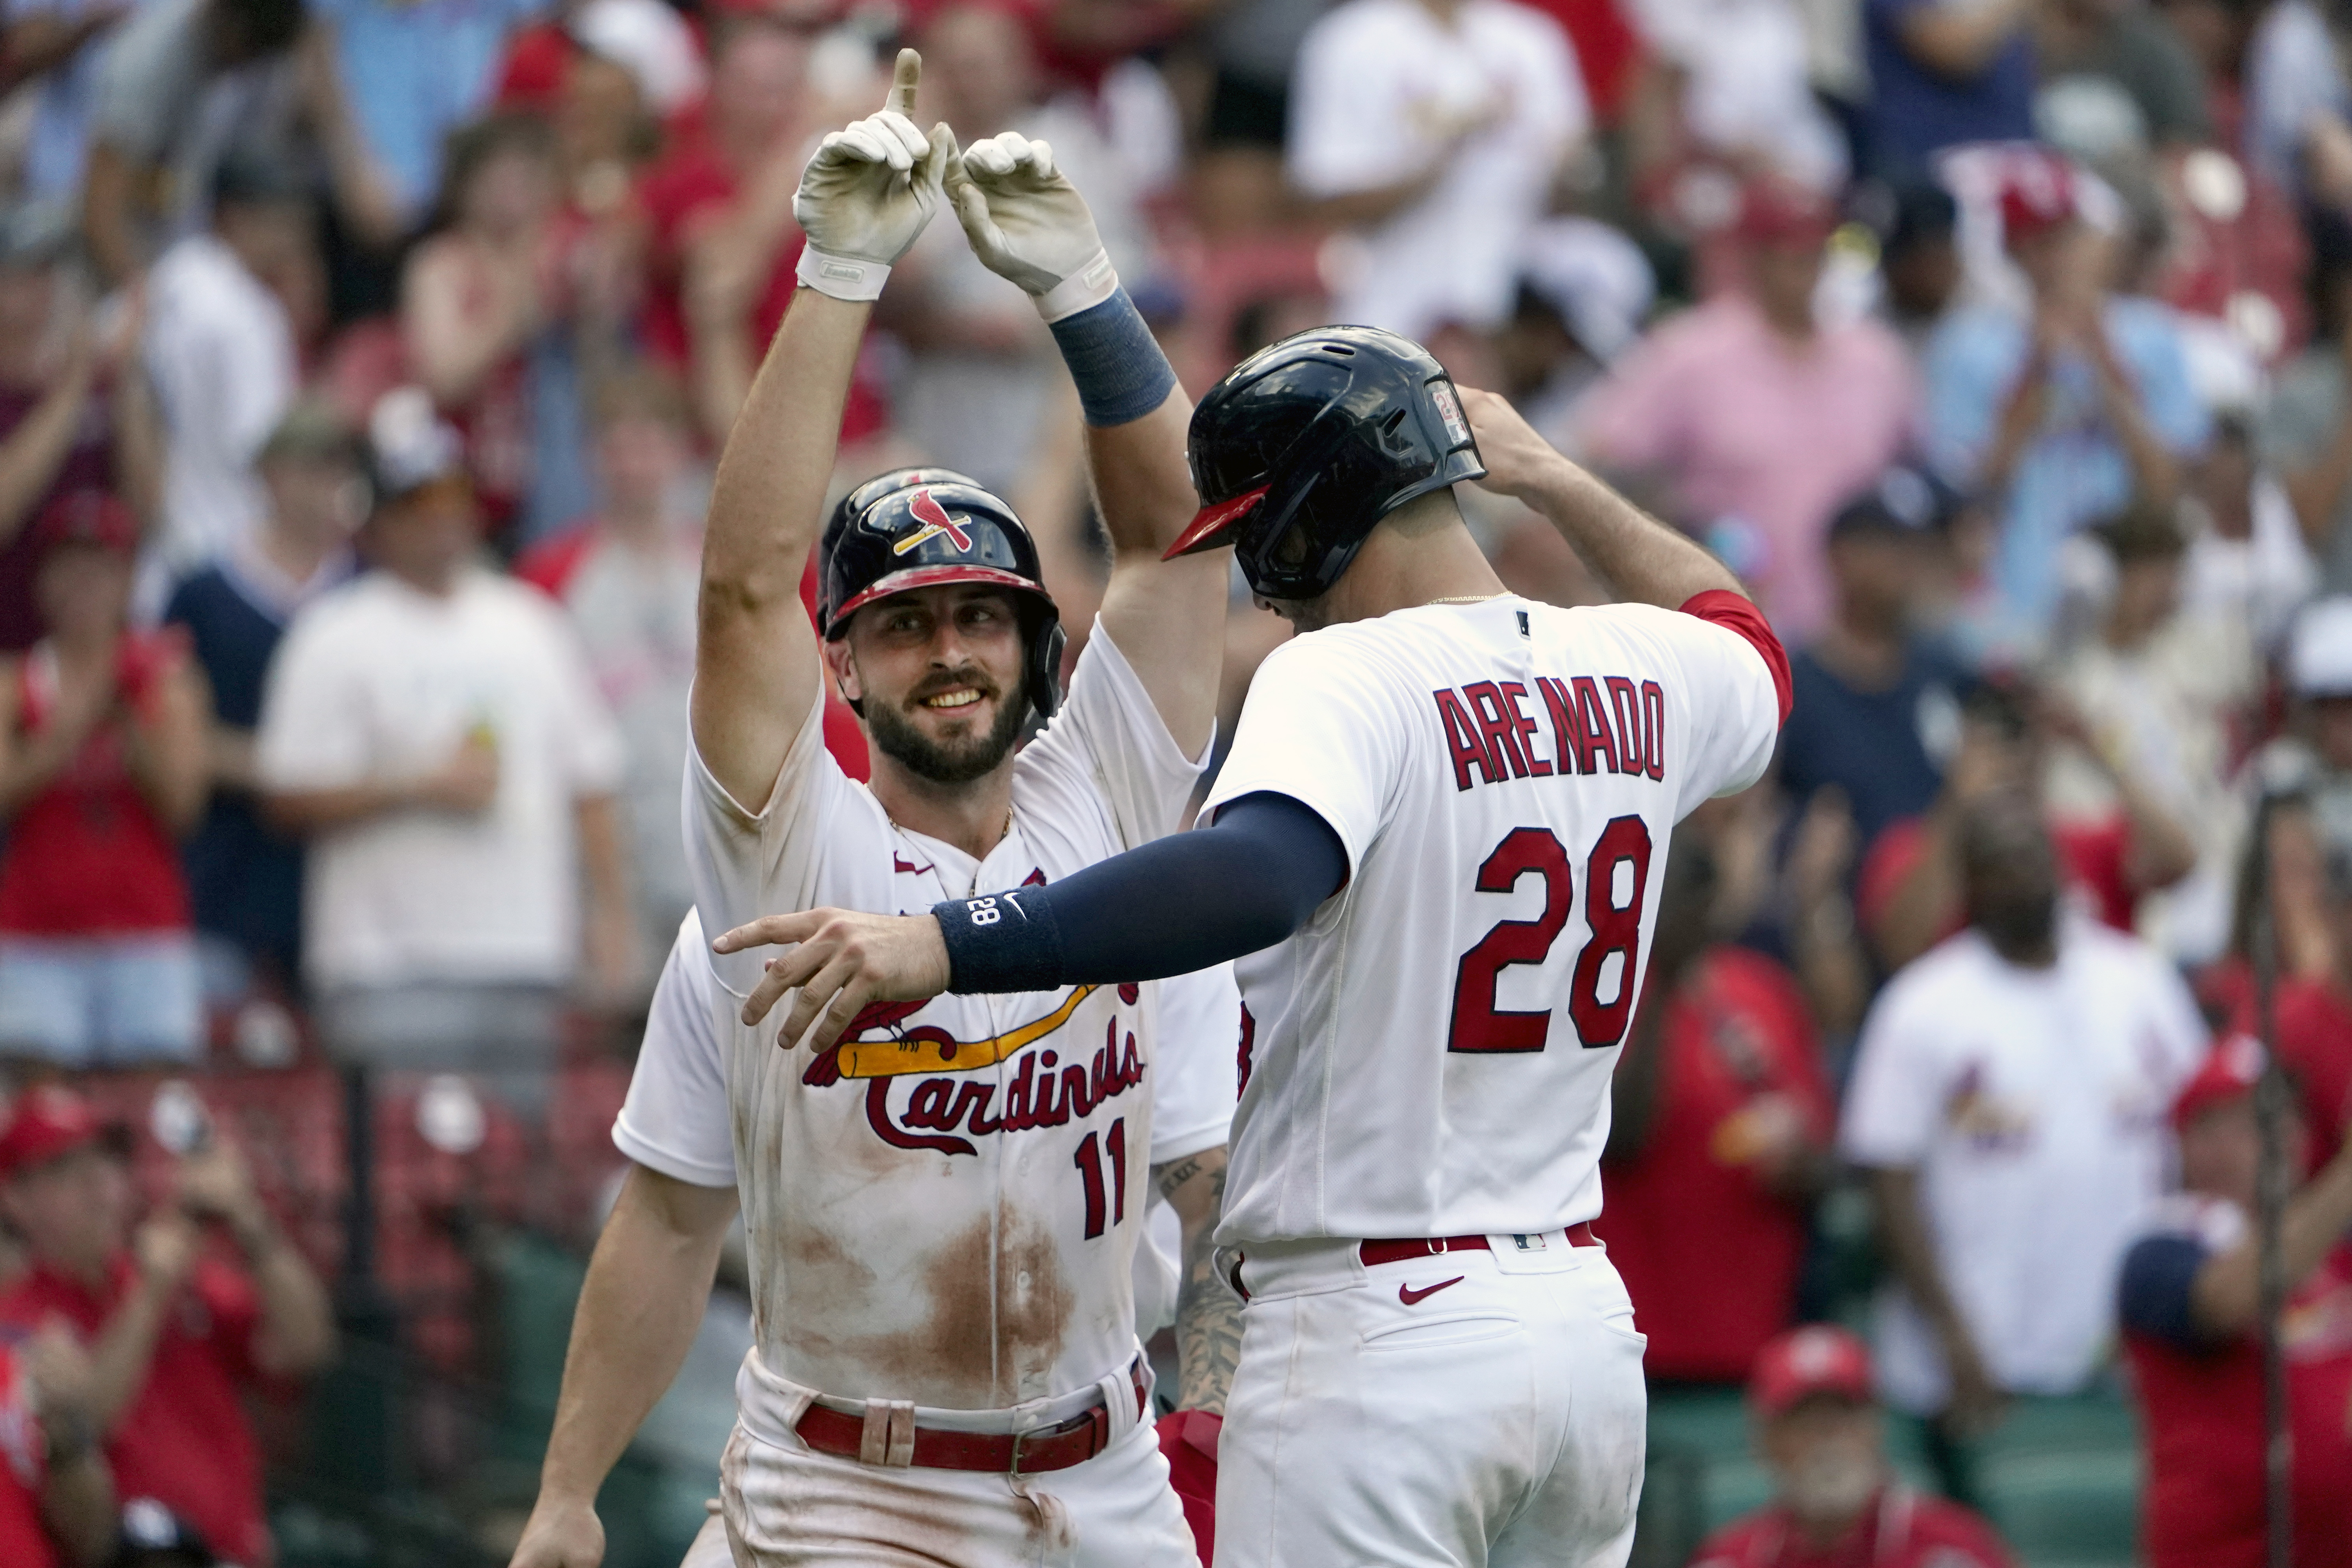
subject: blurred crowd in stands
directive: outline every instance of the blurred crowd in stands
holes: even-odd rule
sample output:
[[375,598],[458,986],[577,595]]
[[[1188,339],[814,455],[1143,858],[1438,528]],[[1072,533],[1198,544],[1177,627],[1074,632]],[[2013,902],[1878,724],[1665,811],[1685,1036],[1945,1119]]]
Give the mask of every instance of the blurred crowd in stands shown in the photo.
[[[0,1558],[16,1564],[272,1561],[262,1472],[303,1447],[280,1404],[336,1355],[331,1279],[347,1325],[387,1301],[405,1351],[455,1374],[486,1354],[470,1298],[485,1223],[586,1241],[653,969],[689,901],[677,841],[700,512],[713,459],[793,289],[793,190],[814,139],[877,102],[892,47],[924,50],[921,121],[1046,138],[1189,387],[1303,326],[1362,321],[1408,334],[1738,571],[1793,652],[1797,700],[1771,779],[1692,818],[1665,868],[1643,1007],[1619,1069],[1601,1229],[1637,1304],[1658,1409],[1747,1387],[1775,1500],[1700,1552],[1719,1563],[2004,1561],[1986,1525],[1914,1486],[2002,1515],[1985,1455],[2035,1403],[2128,1398],[2142,1428],[2141,1552],[2158,1567],[2259,1562],[2262,1394],[2252,1232],[2263,1032],[2292,1079],[2285,1321],[2300,1564],[2352,1563],[2352,9],[2329,0],[4,0],[0,28],[0,1035],[13,1096],[0,1141]],[[916,459],[969,471],[1032,521],[1074,638],[1087,628],[1107,563],[1080,465],[1079,408],[1030,304],[934,223],[881,300],[845,424],[842,482]],[[1546,524],[1475,492],[1473,527],[1514,591],[1570,605],[1607,597]],[[1284,624],[1234,593],[1223,732]],[[1682,1563],[1697,1535],[1646,1516],[1641,1562]],[[863,742],[837,703],[827,736],[855,773]]]

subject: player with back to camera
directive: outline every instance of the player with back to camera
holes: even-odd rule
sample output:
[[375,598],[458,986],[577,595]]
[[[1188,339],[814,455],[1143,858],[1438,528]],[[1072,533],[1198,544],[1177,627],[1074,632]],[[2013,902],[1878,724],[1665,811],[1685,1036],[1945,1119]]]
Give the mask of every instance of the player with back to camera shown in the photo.
[[[877,1000],[1131,981],[1234,957],[1255,1040],[1234,1129],[1219,1254],[1246,1297],[1243,1345],[1222,1436],[1215,1531],[1219,1566],[1622,1564],[1628,1553],[1645,1447],[1642,1343],[1623,1287],[1593,1238],[1612,1071],[1632,1017],[1672,827],[1706,797],[1748,786],[1764,772],[1790,699],[1785,654],[1725,567],[1558,455],[1496,396],[1457,392],[1425,351],[1370,328],[1305,331],[1247,360],[1201,401],[1189,452],[1204,508],[1174,553],[1231,542],[1255,594],[1299,629],[1258,670],[1202,829],[1131,851],[1050,886],[944,900],[928,915],[881,917],[831,909],[768,917],[720,936],[725,954],[784,943],[745,1009],[759,1016],[796,988],[780,1038],[822,1050],[845,1020]],[[1476,478],[1542,511],[1626,604],[1562,610],[1506,593],[1463,522],[1451,486]]]
[[[1084,203],[1041,144],[1010,132],[960,152],[944,124],[926,137],[910,121],[920,61],[903,51],[886,110],[828,136],[804,172],[794,209],[808,239],[796,294],[720,460],[705,538],[685,821],[698,913],[716,931],[772,908],[843,904],[887,912],[1055,881],[1178,826],[1214,728],[1227,569],[1221,558],[1162,559],[1198,507],[1182,452],[1189,402],[1110,268]],[[733,1187],[680,1182],[640,1158],[601,1240],[578,1316],[539,1500],[515,1559],[520,1568],[593,1568],[604,1549],[594,1492],[684,1353],[739,1192],[746,1229],[756,1342],[738,1380],[739,1422],[722,1464],[722,1518],[738,1564],[1058,1563],[1072,1568],[1187,1568],[1195,1552],[1149,1420],[1150,1371],[1137,1346],[1129,1276],[1154,1142],[1157,984],[1081,985],[881,1007],[844,1024],[822,1053],[786,1052],[737,1015],[761,972],[757,954],[714,958],[719,1068],[637,1079],[620,1134],[645,1154],[682,1154]],[[1096,628],[1061,690],[1062,633],[1027,530],[1002,501],[954,474],[902,469],[854,489],[816,538],[845,394],[875,295],[941,201],[950,197],[978,255],[1035,297],[1077,385],[1113,565]],[[858,709],[874,752],[871,788],[849,781],[823,745],[822,680]],[[812,631],[797,587],[812,542],[819,542],[820,628]],[[1201,1160],[1189,1181],[1219,1185],[1222,1163]],[[1046,727],[1015,752],[1033,710]]]

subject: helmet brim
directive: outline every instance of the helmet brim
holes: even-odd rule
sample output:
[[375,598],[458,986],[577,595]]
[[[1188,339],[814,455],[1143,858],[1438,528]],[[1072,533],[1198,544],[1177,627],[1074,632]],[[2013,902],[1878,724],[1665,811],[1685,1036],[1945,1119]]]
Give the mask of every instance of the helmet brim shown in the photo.
[[1201,509],[1192,521],[1162,555],[1164,561],[1231,543],[1228,534],[1262,502],[1272,488],[1270,483]]
[[851,617],[859,609],[880,599],[918,589],[967,583],[994,585],[1019,591],[1055,605],[1051,595],[1039,584],[1016,573],[981,565],[935,565],[909,568],[882,576],[842,605],[824,631],[827,639],[837,639],[844,635]]

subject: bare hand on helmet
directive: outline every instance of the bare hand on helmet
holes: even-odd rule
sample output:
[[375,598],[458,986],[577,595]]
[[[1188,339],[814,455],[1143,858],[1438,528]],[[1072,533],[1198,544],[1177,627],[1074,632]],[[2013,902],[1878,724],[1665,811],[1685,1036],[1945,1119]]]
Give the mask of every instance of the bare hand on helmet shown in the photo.
[[944,177],[956,149],[952,134],[944,123],[935,125],[927,138],[910,120],[920,70],[919,56],[912,49],[899,52],[887,101],[881,110],[826,136],[803,172],[793,203],[794,216],[808,237],[798,275],[809,286],[836,298],[866,300],[877,297],[891,265],[913,244],[940,205]]
[[1465,386],[1457,389],[1481,458],[1487,471],[1479,483],[1485,489],[1525,501],[1574,470],[1572,463],[1531,427],[1507,400],[1498,395]]
[[1109,300],[1118,283],[1089,209],[1071,181],[1055,167],[1049,144],[1007,131],[950,156],[945,190],[975,254],[992,270],[1018,285],[1035,299],[1041,315],[1050,322]]
[[757,1026],[790,990],[799,991],[777,1040],[787,1050],[806,1042],[822,1053],[870,1002],[926,1000],[947,990],[950,978],[950,959],[939,921],[931,915],[880,915],[834,909],[820,910],[765,917],[722,933],[711,945],[722,955],[765,945],[793,944],[792,951],[767,963],[764,974],[744,1003],[740,1015],[745,1026]]

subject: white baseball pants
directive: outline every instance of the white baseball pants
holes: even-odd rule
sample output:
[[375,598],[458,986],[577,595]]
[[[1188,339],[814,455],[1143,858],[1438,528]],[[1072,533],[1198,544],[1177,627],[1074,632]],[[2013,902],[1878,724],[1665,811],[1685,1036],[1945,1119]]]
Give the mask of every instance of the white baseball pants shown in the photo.
[[[1127,1423],[1104,1451],[1077,1466],[1026,1477],[930,1468],[873,1466],[811,1449],[786,1427],[739,1421],[721,1462],[721,1506],[736,1568],[1199,1568],[1192,1541],[1150,1424],[1134,1420],[1130,1399]],[[917,1421],[941,1414],[917,1409]]]
[[1643,1346],[1623,1284],[1601,1247],[1571,1247],[1559,1231],[1538,1237],[1492,1237],[1492,1251],[1454,1252],[1367,1268],[1349,1241],[1247,1247],[1239,1271],[1249,1294],[1239,1363],[1220,1440],[1215,1568],[1621,1568],[1628,1557],[1646,1448]]

